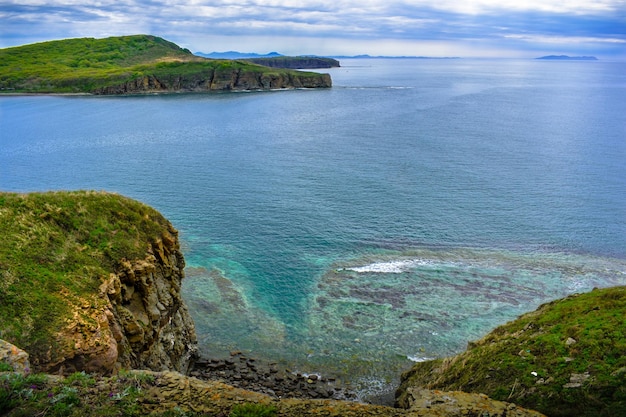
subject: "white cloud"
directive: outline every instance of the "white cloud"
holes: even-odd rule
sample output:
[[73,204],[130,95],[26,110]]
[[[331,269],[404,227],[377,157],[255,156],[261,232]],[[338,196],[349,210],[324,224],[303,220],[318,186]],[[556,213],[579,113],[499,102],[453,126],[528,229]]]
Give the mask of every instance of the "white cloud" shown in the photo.
[[98,0],[91,2],[80,0],[30,0],[14,1],[0,0],[0,46],[27,43],[31,41],[88,36],[96,37],[140,33],[150,33],[161,36],[195,50],[207,50],[198,40],[210,38],[228,41],[261,39],[289,47],[302,46],[302,53],[320,53],[334,48],[338,54],[348,46],[359,50],[354,53],[380,53],[381,48],[387,48],[390,54],[407,50],[418,44],[430,51],[456,44],[473,55],[514,47],[531,49],[531,43],[570,46],[580,42],[582,47],[604,45],[606,53],[626,55],[623,41],[626,37],[626,0],[468,0],[212,0],[169,1],[161,0]]
[[564,45],[567,44],[581,44],[598,43],[621,44],[626,44],[626,39],[614,38],[586,37],[581,37],[571,36],[567,37],[563,36],[530,35],[521,34],[512,34],[504,36],[506,38],[520,40],[531,43],[560,44]]

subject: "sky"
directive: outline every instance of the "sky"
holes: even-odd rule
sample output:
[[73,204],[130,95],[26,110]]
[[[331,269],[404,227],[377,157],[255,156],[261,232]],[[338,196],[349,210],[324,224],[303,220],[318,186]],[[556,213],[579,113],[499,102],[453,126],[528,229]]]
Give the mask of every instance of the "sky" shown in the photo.
[[186,0],[24,0],[20,1],[0,0],[0,48],[51,40],[82,37],[101,37],[141,34],[149,34],[162,37],[194,52],[217,52],[232,51],[266,53],[275,51],[285,55],[361,55],[456,57],[536,57],[546,55],[592,55],[602,59],[626,60],[626,0]]

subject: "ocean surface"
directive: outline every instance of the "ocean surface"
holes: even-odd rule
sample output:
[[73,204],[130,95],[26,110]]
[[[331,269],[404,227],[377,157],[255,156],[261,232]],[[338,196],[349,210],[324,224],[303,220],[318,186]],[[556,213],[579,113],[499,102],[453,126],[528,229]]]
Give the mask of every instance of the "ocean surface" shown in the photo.
[[0,190],[24,192],[48,190],[95,189],[120,193],[148,203],[168,217],[179,231],[188,267],[183,292],[194,318],[203,353],[218,357],[240,349],[255,357],[279,360],[295,371],[333,375],[351,384],[364,395],[392,390],[399,373],[414,361],[454,354],[495,327],[552,299],[598,287],[626,284],[626,63],[518,60],[453,60],[343,59],[341,68],[331,69],[333,89],[242,93],[157,95],[122,97],[0,97]]

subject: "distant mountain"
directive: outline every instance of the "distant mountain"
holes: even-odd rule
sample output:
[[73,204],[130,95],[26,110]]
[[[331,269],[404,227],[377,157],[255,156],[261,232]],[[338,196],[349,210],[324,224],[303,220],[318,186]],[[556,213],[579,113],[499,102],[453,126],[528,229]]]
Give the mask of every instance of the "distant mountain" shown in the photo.
[[440,57],[418,56],[374,56],[363,54],[364,55],[344,56],[346,55],[338,56],[331,56],[332,58],[339,59],[460,59],[460,57]]
[[195,55],[207,58],[218,59],[237,59],[260,58],[270,58],[284,56],[277,52],[271,52],[267,54],[248,53],[244,53],[235,51],[228,51],[226,52],[213,52],[209,53],[197,52],[194,53]]
[[[195,52],[194,54],[201,57],[217,59],[246,59],[269,58],[283,57],[283,55],[277,52],[271,52],[267,54],[245,53],[234,51],[229,51],[225,52],[210,52],[212,53]],[[327,56],[327,58],[341,59],[459,59],[459,57],[439,57],[417,56],[375,56],[365,54],[361,55],[348,56],[346,55],[331,56]],[[313,58],[315,57],[322,58],[321,56],[313,55],[307,55],[307,57]]]
[[578,56],[556,55],[547,55],[549,56],[545,56],[537,58],[535,59],[546,60],[599,60],[594,56]]

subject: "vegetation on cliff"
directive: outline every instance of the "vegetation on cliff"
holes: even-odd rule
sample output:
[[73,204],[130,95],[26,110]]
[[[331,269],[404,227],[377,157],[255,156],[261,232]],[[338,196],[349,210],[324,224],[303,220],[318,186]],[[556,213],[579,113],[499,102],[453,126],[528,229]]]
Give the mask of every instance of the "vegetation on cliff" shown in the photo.
[[445,390],[459,390],[484,393],[494,399],[508,401],[540,411],[550,416],[626,416],[626,287],[615,287],[572,296],[545,304],[535,311],[497,328],[481,340],[470,344],[467,351],[455,357],[420,363],[403,375],[403,384],[399,391],[399,403],[403,405],[408,387],[420,387]]
[[0,241],[0,338],[19,346],[33,355],[46,355],[51,346],[53,334],[61,328],[72,312],[71,306],[84,297],[96,304],[106,302],[93,296],[110,273],[119,269],[125,260],[141,259],[145,256],[147,245],[159,238],[169,222],[155,210],[141,203],[118,195],[98,192],[50,192],[28,194],[0,193],[0,230],[2,234]]
[[330,77],[324,74],[272,69],[243,61],[205,59],[194,55],[189,51],[161,38],[147,35],[135,35],[100,39],[86,38],[52,41],[10,48],[0,49],[0,93],[75,93],[112,94],[160,91],[200,91],[261,89],[299,87],[330,87]]

